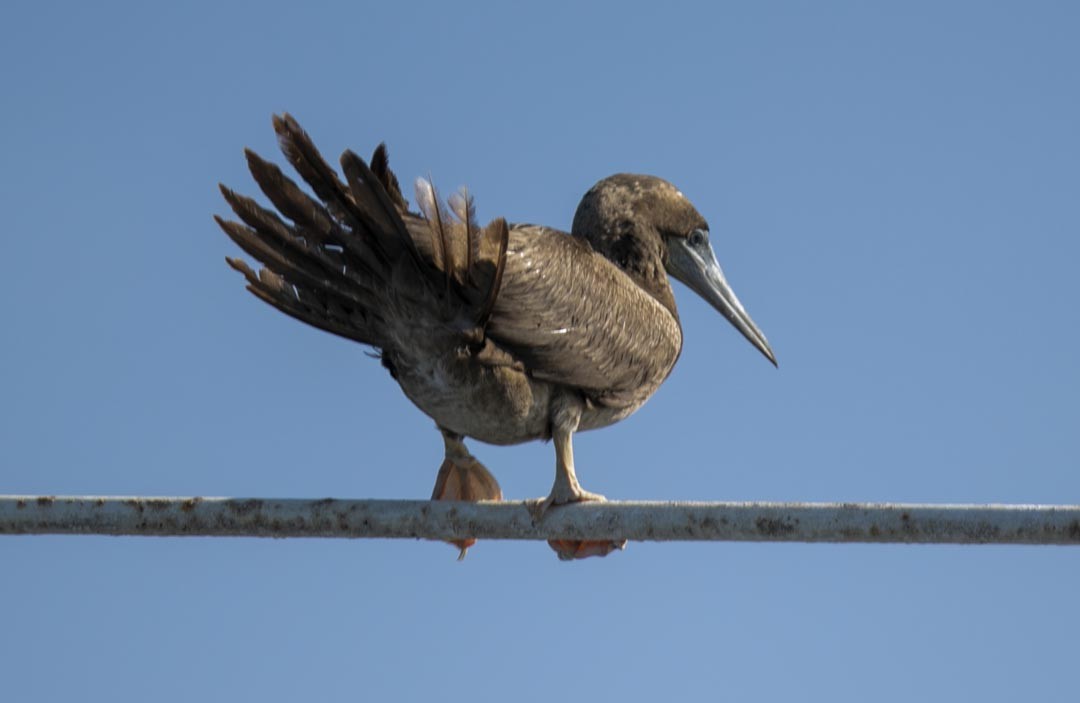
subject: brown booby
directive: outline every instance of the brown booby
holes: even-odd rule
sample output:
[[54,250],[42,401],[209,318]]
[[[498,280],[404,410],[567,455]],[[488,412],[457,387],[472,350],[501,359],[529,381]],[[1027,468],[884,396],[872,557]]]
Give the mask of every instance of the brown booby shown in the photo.
[[[775,366],[776,361],[769,344],[731,289],[710,247],[708,223],[677,187],[654,176],[619,174],[601,180],[583,196],[569,232],[497,219],[480,228],[468,192],[455,193],[444,206],[428,180],[416,181],[417,212],[410,211],[381,144],[367,163],[350,150],[341,155],[344,183],[291,115],[274,116],[273,123],[283,154],[315,194],[313,199],[275,166],[248,149],[245,153],[253,177],[280,215],[221,185],[222,193],[241,223],[214,217],[230,238],[265,267],[256,272],[240,259],[226,260],[246,277],[250,292],[287,314],[320,329],[372,346],[408,398],[436,423],[445,441],[445,459],[437,477],[433,499],[501,500],[498,482],[465,448],[464,437],[500,445],[551,439],[557,456],[551,495],[535,504],[538,517],[551,506],[604,499],[581,488],[574,469],[572,434],[613,424],[636,411],[669,375],[681,351],[682,334],[669,273],[710,303]],[[557,541],[551,544],[565,559],[605,553],[621,544]],[[463,553],[472,541],[458,543]]]

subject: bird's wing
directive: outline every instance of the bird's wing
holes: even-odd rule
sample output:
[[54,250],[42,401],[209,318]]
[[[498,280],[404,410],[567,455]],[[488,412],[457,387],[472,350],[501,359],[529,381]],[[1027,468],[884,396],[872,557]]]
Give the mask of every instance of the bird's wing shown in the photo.
[[[420,205],[428,218],[409,212],[382,145],[374,153],[370,166],[349,150],[341,156],[344,183],[318,152],[311,140],[290,115],[273,118],[283,154],[317,196],[311,197],[274,165],[247,151],[249,168],[260,187],[281,215],[223,186],[221,191],[241,222],[216,218],[222,228],[242,249],[265,266],[257,272],[241,260],[227,259],[231,265],[245,275],[251,293],[282,311],[316,327],[384,350],[409,348],[423,342],[448,345],[463,343],[482,349],[484,323],[496,297],[509,230],[503,219],[479,228],[467,193],[451,199],[451,212],[437,205],[431,187]],[[489,363],[509,364],[514,361],[489,349],[483,358]]]
[[627,405],[652,392],[668,375],[681,350],[681,330],[674,315],[615,266],[582,241],[550,228],[518,225],[511,228],[502,281],[484,333],[519,359],[533,376],[582,389],[589,396],[607,405]]
[[553,229],[518,225],[512,231],[501,218],[482,228],[476,223],[471,199],[465,191],[450,198],[448,211],[427,181],[417,181],[418,213],[410,212],[381,145],[368,164],[348,150],[341,158],[344,183],[323,159],[308,136],[289,115],[273,119],[284,154],[317,197],[310,197],[273,165],[248,151],[249,168],[261,188],[282,216],[224,187],[222,191],[241,223],[217,218],[224,231],[246,252],[265,265],[258,273],[241,260],[228,261],[245,275],[250,292],[284,312],[321,329],[380,348],[384,352],[403,353],[424,349],[467,349],[479,364],[520,367],[535,377],[578,388],[594,400],[613,406],[625,406],[646,397],[667,376],[681,348],[681,333],[675,316],[585,243]]

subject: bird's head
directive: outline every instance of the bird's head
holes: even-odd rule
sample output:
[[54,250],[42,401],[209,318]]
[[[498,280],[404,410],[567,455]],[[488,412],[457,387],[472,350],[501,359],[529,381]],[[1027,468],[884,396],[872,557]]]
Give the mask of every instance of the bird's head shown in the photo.
[[773,364],[777,363],[768,341],[746,311],[728,283],[712,249],[708,223],[685,196],[669,182],[652,176],[631,174],[616,174],[600,181],[587,192],[578,208],[573,222],[572,233],[590,242],[593,248],[618,266],[674,311],[674,304],[666,278],[668,274],[685,284],[714,307]]

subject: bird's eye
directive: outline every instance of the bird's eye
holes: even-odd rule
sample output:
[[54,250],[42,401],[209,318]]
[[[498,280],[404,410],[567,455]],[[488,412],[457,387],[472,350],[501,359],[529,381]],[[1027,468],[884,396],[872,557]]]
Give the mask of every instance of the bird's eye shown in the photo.
[[691,232],[688,238],[688,242],[691,247],[697,248],[705,244],[707,237],[706,233],[700,229],[696,229]]

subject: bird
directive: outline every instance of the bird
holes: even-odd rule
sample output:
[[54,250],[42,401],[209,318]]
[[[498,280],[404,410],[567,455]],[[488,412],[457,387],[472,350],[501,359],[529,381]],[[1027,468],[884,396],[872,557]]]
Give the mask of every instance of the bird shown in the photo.
[[[530,503],[536,520],[557,506],[605,499],[581,487],[575,467],[572,440],[575,433],[609,426],[631,415],[647,401],[670,374],[682,350],[683,336],[670,278],[676,278],[711,305],[776,367],[777,360],[766,338],[735,295],[713,252],[708,223],[684,194],[668,181],[649,175],[619,173],[599,180],[582,198],[568,231],[496,218],[483,227],[477,223],[473,196],[464,187],[443,201],[429,178],[415,181],[416,211],[405,199],[382,142],[367,162],[349,149],[339,158],[344,179],[326,162],[295,118],[286,112],[271,119],[282,154],[310,190],[310,195],[276,165],[245,149],[250,174],[277,212],[221,184],[219,190],[239,221],[213,216],[228,237],[263,266],[257,271],[240,258],[225,257],[228,264],[243,275],[250,293],[297,320],[369,347],[411,402],[434,421],[444,441],[444,456],[431,497],[438,500],[502,500],[502,491],[492,473],[468,451],[466,438],[501,446],[550,439],[555,452],[555,479],[548,497]],[[562,559],[603,556],[626,543],[584,540],[553,540],[549,543]],[[454,541],[462,558],[473,540]]]

